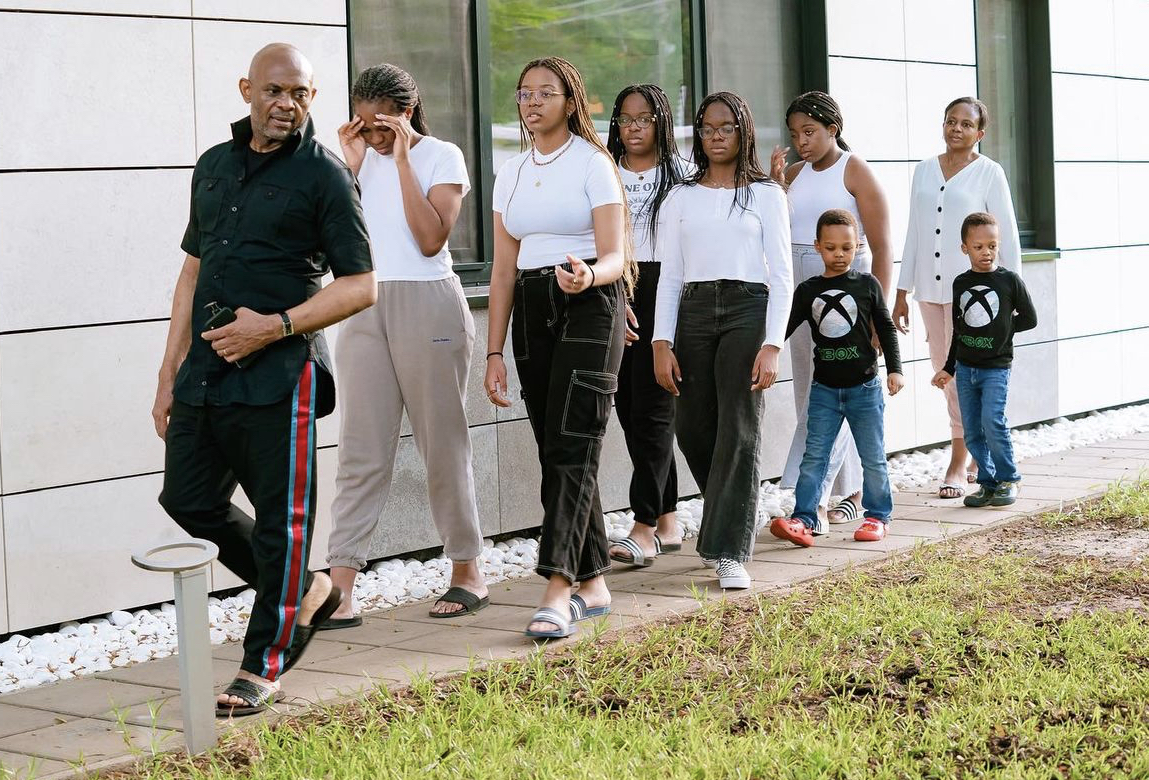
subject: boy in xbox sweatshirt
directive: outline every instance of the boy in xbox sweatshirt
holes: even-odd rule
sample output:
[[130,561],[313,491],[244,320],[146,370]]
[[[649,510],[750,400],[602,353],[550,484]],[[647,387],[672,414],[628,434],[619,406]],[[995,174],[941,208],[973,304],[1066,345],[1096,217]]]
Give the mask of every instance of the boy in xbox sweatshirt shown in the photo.
[[806,445],[795,490],[795,508],[792,518],[774,518],[770,528],[772,534],[800,546],[812,546],[814,536],[827,533],[826,522],[817,511],[833,445],[844,421],[848,423],[863,466],[863,522],[854,532],[855,541],[880,541],[884,536],[893,510],[884,443],[884,400],[873,341],[875,331],[883,351],[887,373],[886,388],[892,397],[904,386],[896,332],[879,283],[873,275],[850,270],[858,245],[858,227],[851,212],[834,208],[822,214],[817,223],[815,245],[825,265],[824,274],[807,279],[795,289],[786,338],[805,322],[809,325],[814,346],[814,375],[809,397]]
[[1037,314],[1026,287],[1019,274],[997,265],[999,230],[995,218],[987,213],[977,212],[967,216],[962,225],[962,251],[970,258],[971,270],[957,276],[953,283],[953,335],[946,364],[933,378],[933,384],[941,389],[956,376],[959,403],[967,448],[978,464],[978,492],[965,497],[964,504],[971,507],[1003,506],[1015,503],[1020,479],[1015,460],[1005,411],[1012,358],[1014,334],[1037,327]]

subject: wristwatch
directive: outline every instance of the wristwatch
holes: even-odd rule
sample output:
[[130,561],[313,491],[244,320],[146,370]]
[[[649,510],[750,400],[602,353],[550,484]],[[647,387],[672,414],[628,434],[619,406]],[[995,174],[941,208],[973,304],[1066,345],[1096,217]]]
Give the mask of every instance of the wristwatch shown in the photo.
[[293,335],[294,331],[293,324],[290,318],[286,312],[281,312],[282,324],[283,330],[281,335],[285,338]]

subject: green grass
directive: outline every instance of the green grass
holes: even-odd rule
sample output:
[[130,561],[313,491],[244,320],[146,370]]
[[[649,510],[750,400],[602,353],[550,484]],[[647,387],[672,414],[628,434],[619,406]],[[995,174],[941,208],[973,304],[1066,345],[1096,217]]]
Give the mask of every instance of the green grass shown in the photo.
[[1104,495],[1098,499],[1066,511],[1046,514],[1041,519],[1043,526],[1054,529],[1071,527],[1086,523],[1115,525],[1126,528],[1149,529],[1149,477],[1141,476],[1135,480],[1119,482],[1110,487]]
[[[921,549],[878,568],[827,578],[784,598],[763,597],[716,605],[687,620],[657,623],[630,634],[586,639],[563,652],[502,664],[436,682],[423,680],[403,692],[378,691],[355,702],[228,737],[221,749],[205,758],[161,757],[139,770],[156,778],[590,778],[1149,778],[1149,622],[1144,611],[1086,611],[1056,607],[1099,592],[1149,593],[1147,573],[1095,559],[1054,559],[995,552],[973,556],[958,543]],[[1149,484],[1120,488],[1093,513],[1149,509]]]

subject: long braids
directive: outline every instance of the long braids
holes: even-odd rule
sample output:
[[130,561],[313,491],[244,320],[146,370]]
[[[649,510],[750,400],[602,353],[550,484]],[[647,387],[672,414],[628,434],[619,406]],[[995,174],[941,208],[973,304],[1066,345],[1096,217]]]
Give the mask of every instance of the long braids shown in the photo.
[[[573,104],[573,110],[567,119],[568,130],[586,141],[613,160],[609,151],[598,135],[592,120],[587,93],[581,74],[573,64],[563,58],[550,56],[536,59],[525,64],[515,87],[521,89],[523,80],[530,70],[540,67],[549,70],[558,77],[568,98]],[[628,297],[632,294],[638,271],[633,251],[629,213],[623,201],[624,237],[624,266],[623,277],[625,290]],[[534,144],[520,111],[519,116],[521,147],[524,151]],[[618,183],[620,195],[625,195],[625,189],[616,166],[612,166]]]
[[673,113],[666,93],[655,84],[634,84],[624,88],[615,99],[608,132],[607,149],[617,166],[626,152],[622,140],[618,120],[624,100],[632,94],[640,94],[650,107],[655,118],[654,133],[658,175],[658,185],[650,204],[648,229],[651,245],[655,245],[658,213],[662,204],[670,190],[683,180],[684,161],[679,154],[674,136]]
[[351,91],[352,102],[377,102],[389,100],[400,110],[413,109],[410,121],[412,128],[420,134],[426,136],[430,133],[417,85],[413,77],[406,71],[392,64],[384,63],[364,70],[355,81]]
[[740,136],[740,140],[735,169],[735,183],[736,191],[732,209],[736,206],[744,210],[748,208],[753,197],[749,186],[754,183],[774,183],[769,173],[762,168],[758,155],[754,121],[749,106],[741,96],[728,90],[709,94],[699,106],[694,119],[692,156],[697,170],[686,182],[694,185],[700,182],[709,168],[710,163],[702,144],[701,127],[706,109],[713,103],[720,102],[730,109],[735,118]]
[[834,99],[825,92],[817,91],[810,91],[800,95],[791,102],[786,112],[786,121],[793,113],[801,113],[806,114],[828,129],[832,126],[836,128],[835,139],[839,148],[845,151],[850,151],[849,145],[844,141],[842,134],[844,121],[840,107]]

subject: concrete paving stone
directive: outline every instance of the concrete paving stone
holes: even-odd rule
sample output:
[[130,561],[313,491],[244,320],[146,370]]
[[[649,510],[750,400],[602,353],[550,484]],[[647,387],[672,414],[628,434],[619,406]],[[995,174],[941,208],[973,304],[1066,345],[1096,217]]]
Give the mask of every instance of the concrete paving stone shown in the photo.
[[544,585],[542,579],[532,579],[501,583],[490,587],[490,597],[492,605],[503,605],[525,607],[537,607],[542,598]]
[[939,496],[936,490],[929,491],[903,491],[895,493],[894,497],[895,513],[899,507],[906,506],[944,506],[948,502],[955,501],[959,499],[944,499]]
[[[345,641],[345,634],[356,631],[359,627],[317,633],[306,649],[304,658],[308,661],[355,652],[370,648],[373,644]],[[243,658],[244,652],[242,643],[234,642],[213,647],[213,659],[230,662],[230,672],[225,681],[230,681]],[[178,687],[178,675],[174,687]]]
[[724,592],[719,586],[715,574],[708,570],[705,574],[667,575],[651,579],[627,591],[640,596],[651,594],[690,599],[701,602],[719,600],[724,596]]
[[1024,485],[1020,494],[1013,504],[999,507],[989,506],[984,508],[991,511],[1025,515],[1036,513],[1042,513],[1050,509],[1050,502],[1049,500],[1026,496]]
[[612,615],[619,615],[632,618],[651,619],[666,616],[676,617],[690,614],[702,608],[700,602],[693,597],[669,596],[653,593],[615,592],[612,598]]
[[[1133,453],[1138,453],[1138,456],[1144,456],[1149,457],[1149,440],[1143,439],[1123,439],[1119,440],[1107,441],[1102,444],[1092,445],[1074,451],[1077,452],[1092,452],[1101,451]],[[1132,457],[1134,455],[1130,454],[1126,456]]]
[[976,526],[972,526],[927,520],[917,520],[900,517],[895,517],[887,530],[887,536],[903,536],[918,539],[937,540],[954,537],[976,529]]
[[1089,476],[1073,476],[1061,474],[1050,475],[1033,473],[1026,474],[1022,465],[1022,476],[1021,489],[1025,490],[1029,485],[1052,487],[1074,488],[1085,492],[1089,495],[1098,495],[1106,490],[1110,481]]
[[1083,488],[1078,488],[1067,486],[1034,485],[1030,479],[1022,482],[1021,493],[1022,497],[1042,500],[1047,506],[1052,502],[1066,502],[1079,501],[1090,496],[1093,491]]
[[1025,466],[1041,465],[1084,466],[1089,467],[1102,466],[1110,468],[1141,468],[1147,465],[1144,459],[1130,456],[1126,453],[1108,454],[1096,452],[1086,452],[1075,450],[1067,453],[1054,453],[1024,461]]
[[71,720],[74,716],[38,709],[8,704],[0,704],[0,737],[12,735],[53,725]]
[[872,542],[858,542],[853,539],[853,524],[846,532],[839,531],[832,527],[830,534],[816,539],[815,546],[836,548],[848,550],[877,551],[891,553],[911,549],[918,543],[915,538],[906,536],[888,534],[882,541]]
[[304,665],[303,669],[400,683],[404,683],[421,674],[437,675],[466,670],[468,666],[467,660],[457,656],[398,649],[393,647],[381,647],[362,651],[335,658],[331,658]]
[[181,733],[163,729],[154,729],[128,724],[121,725],[113,722],[91,718],[82,718],[0,739],[0,755],[4,752],[22,753],[72,763],[81,761],[92,762],[123,756],[126,760],[131,753],[142,751],[146,752],[177,749],[183,745]]
[[[467,658],[476,657],[486,661],[503,657],[518,657],[526,655],[535,650],[535,645],[521,633],[488,628],[453,626],[447,626],[432,633],[394,644],[394,648],[424,652],[434,652]],[[523,619],[529,619],[530,614],[526,614]]]
[[86,677],[43,686],[4,696],[0,703],[15,705],[44,710],[75,716],[91,716],[113,708],[124,708],[149,700],[161,700],[174,694],[174,689],[161,687],[138,685],[93,677]]
[[753,557],[755,561],[812,565],[822,567],[827,571],[853,565],[859,565],[883,558],[886,555],[878,551],[861,549],[853,550],[815,546],[807,548],[790,545],[786,549],[762,551],[756,551]]
[[67,763],[24,754],[5,751],[0,751],[0,777],[12,780],[38,780],[62,773],[72,774],[72,769]]
[[758,584],[770,586],[786,585],[805,581],[824,574],[824,567],[792,563],[782,563],[774,561],[765,561],[751,560],[744,564],[753,581]]
[[976,508],[960,506],[935,508],[931,507],[924,507],[914,508],[908,511],[904,519],[927,520],[981,527],[1000,521],[1006,516],[1026,514],[1022,512],[1011,512],[1007,506],[1004,511],[991,509],[987,507]]
[[[178,690],[180,686],[180,678],[178,656],[171,656],[166,658],[137,664],[98,673],[93,677],[121,682]],[[221,658],[213,655],[212,663],[213,685],[217,686],[229,683],[234,677],[238,668],[238,657],[234,660]]]
[[280,696],[284,704],[295,705],[303,702],[314,703],[329,699],[354,695],[372,687],[372,682],[360,676],[295,668],[280,678],[281,688]]
[[1144,466],[1133,468],[1079,465],[1035,464],[1024,463],[1020,467],[1023,485],[1028,475],[1035,474],[1091,480],[1098,484],[1103,484],[1120,479],[1132,480],[1137,478]]
[[393,610],[388,615],[399,621],[427,624],[436,627],[449,624],[459,626],[468,626],[477,625],[491,627],[487,625],[491,620],[506,616],[508,612],[517,612],[516,608],[507,605],[491,604],[477,613],[449,618],[434,618],[427,612],[432,601],[406,607],[400,607]]

